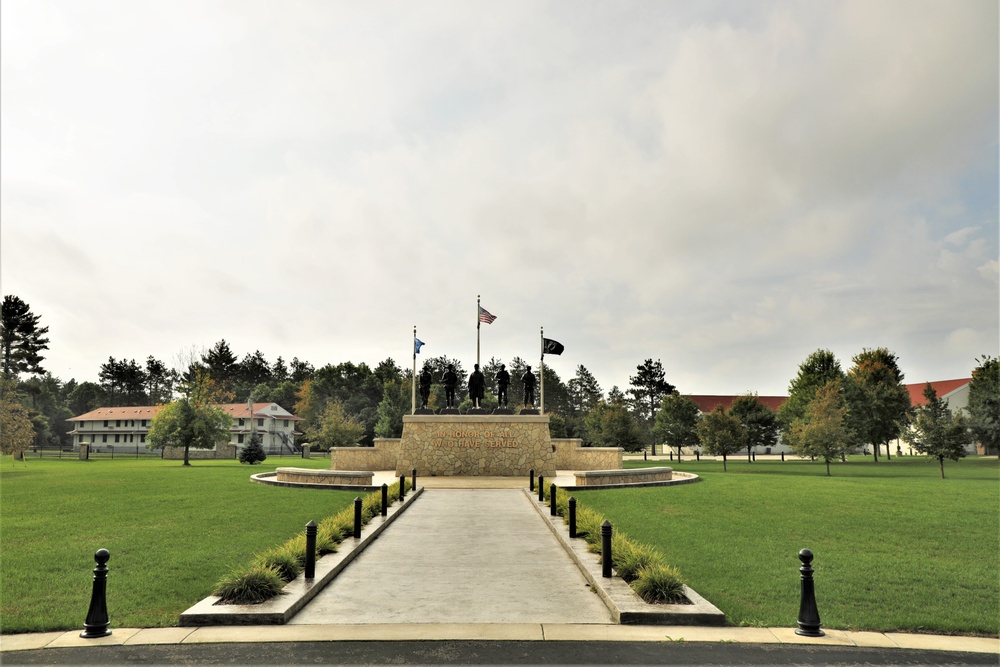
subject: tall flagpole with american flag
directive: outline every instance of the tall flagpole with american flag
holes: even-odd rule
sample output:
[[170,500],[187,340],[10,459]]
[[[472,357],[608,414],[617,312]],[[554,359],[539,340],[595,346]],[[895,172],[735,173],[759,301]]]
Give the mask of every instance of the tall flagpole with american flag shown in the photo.
[[476,365],[480,365],[480,329],[483,322],[490,324],[497,319],[497,318],[488,311],[481,307],[480,299],[480,295],[477,295],[477,350]]

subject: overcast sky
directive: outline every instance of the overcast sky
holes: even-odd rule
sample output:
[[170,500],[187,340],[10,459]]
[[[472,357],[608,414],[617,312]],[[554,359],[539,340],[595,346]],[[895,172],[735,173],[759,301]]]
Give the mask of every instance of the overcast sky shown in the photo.
[[995,0],[799,2],[566,1],[440,2],[2,0],[0,47],[2,292],[21,297],[51,330],[45,367],[61,379],[94,380],[107,357],[175,362],[180,354],[226,339],[240,358],[249,351],[325,364],[393,359],[409,369],[414,324],[426,355],[458,357],[470,371],[476,355],[476,296],[499,319],[482,327],[482,359],[539,358],[539,329],[565,345],[564,355],[545,359],[566,381],[583,363],[606,389],[627,384],[644,358],[658,359],[682,394],[783,394],[805,356],[819,348],[832,349],[846,369],[861,348],[884,346],[897,353],[908,383],[967,377],[980,354],[998,354],[998,6]]

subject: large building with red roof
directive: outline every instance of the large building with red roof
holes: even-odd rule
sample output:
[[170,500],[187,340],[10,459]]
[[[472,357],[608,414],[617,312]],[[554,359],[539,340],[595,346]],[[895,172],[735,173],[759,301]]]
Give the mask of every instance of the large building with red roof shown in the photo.
[[[67,420],[72,426],[73,448],[78,451],[81,444],[88,445],[91,451],[112,450],[116,447],[144,447],[153,417],[162,410],[164,406],[103,407]],[[294,452],[294,436],[299,434],[295,426],[301,419],[275,403],[257,403],[253,404],[221,404],[217,405],[233,418],[229,445],[238,449],[248,442],[251,431],[255,430],[262,435],[262,445],[267,453]]]

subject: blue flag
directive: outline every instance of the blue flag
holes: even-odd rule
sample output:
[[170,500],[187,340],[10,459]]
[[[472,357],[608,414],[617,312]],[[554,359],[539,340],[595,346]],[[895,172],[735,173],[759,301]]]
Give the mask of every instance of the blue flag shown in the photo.
[[424,342],[416,338],[414,338],[414,354],[418,354],[420,353],[420,349],[424,344]]

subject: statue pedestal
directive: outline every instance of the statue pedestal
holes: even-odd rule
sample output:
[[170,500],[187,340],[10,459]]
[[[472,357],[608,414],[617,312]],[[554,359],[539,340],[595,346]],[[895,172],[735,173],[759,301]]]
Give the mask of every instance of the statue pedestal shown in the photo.
[[403,434],[399,442],[396,474],[408,474],[413,468],[422,476],[528,476],[531,469],[536,475],[555,476],[554,447],[549,438],[549,417],[542,415],[440,415],[403,415]]

